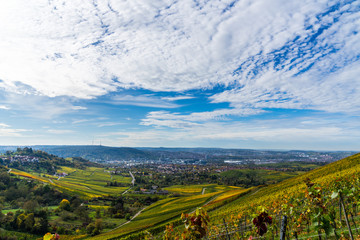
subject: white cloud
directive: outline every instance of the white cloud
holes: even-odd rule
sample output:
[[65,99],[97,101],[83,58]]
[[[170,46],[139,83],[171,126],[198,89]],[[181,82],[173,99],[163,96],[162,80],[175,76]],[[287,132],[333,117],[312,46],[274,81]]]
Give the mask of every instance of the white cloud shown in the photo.
[[0,137],[21,137],[22,135],[21,133],[29,131],[30,130],[22,129],[14,129],[9,125],[4,123],[0,123]]
[[98,127],[109,127],[118,125],[122,125],[124,123],[112,122],[105,122],[97,124]]
[[173,101],[184,100],[193,99],[196,97],[192,96],[184,95],[183,96],[167,97],[162,97],[161,99],[169,101]]
[[151,95],[141,95],[137,96],[127,95],[116,95],[118,96],[113,96],[110,103],[112,104],[123,105],[129,105],[146,107],[163,108],[176,108],[181,106],[170,102]]
[[[218,0],[198,2],[188,0],[172,2],[164,0],[104,1],[94,2],[81,0],[63,1],[37,1],[14,0],[1,2],[0,15],[0,54],[0,87],[7,91],[45,95],[52,97],[65,95],[80,98],[93,98],[121,88],[142,88],[157,91],[184,91],[194,89],[207,89],[216,86],[231,86],[233,90],[214,96],[213,102],[231,102],[233,107],[268,108],[311,108],[329,111],[351,111],[358,106],[359,92],[358,68],[355,63],[360,53],[360,12],[356,10],[359,2],[343,3],[343,7],[327,12],[333,3],[326,1],[246,0],[242,1]],[[168,103],[164,105],[158,102],[146,106],[137,96],[127,102],[128,96],[118,98],[120,104],[131,102],[137,106],[176,107]],[[22,90],[18,82],[30,86],[33,90]],[[354,91],[349,90],[353,84]],[[341,103],[347,107],[340,108]]]
[[59,129],[48,129],[47,131],[48,133],[57,134],[63,134],[74,133],[74,132],[73,130]]
[[7,110],[11,109],[9,107],[4,105],[0,105],[0,109]]
[[[271,71],[265,73],[251,84],[238,89],[234,89],[222,92],[211,97],[213,103],[230,102],[232,107],[240,108],[245,107],[258,109],[267,108],[300,109],[309,109],[320,110],[330,112],[346,112],[354,114],[360,114],[360,83],[359,79],[360,73],[360,63],[354,63],[334,73],[328,74],[325,79],[317,72],[312,70],[300,76],[294,77],[284,73],[283,74]],[[314,65],[317,67],[323,65],[323,61],[320,61]],[[318,78],[318,82],[313,80]]]
[[266,112],[260,109],[242,108],[244,109],[238,109],[220,109],[212,111],[206,112],[195,112],[187,115],[178,113],[172,113],[165,111],[157,111],[151,112],[142,120],[141,124],[148,126],[164,127],[179,128],[187,128],[195,126],[199,126],[204,123],[210,121],[216,121],[227,120],[227,116],[247,116]]
[[[73,106],[72,100],[67,97],[55,97],[53,98],[45,96],[29,94],[11,93],[0,90],[0,98],[2,102],[6,103],[6,106],[10,106],[13,111],[17,114],[21,114],[21,117],[30,117],[40,119],[54,119],[54,123],[63,123],[63,120],[55,119],[57,117],[61,115],[75,112],[85,108],[78,106]],[[25,90],[26,88],[22,88]]]
[[77,120],[72,121],[72,124],[76,124],[88,122],[93,120],[89,119],[79,119]]
[[87,108],[88,107],[78,106],[73,106],[72,109],[75,110],[86,110]]
[[303,125],[296,121],[289,123],[288,119],[274,121],[260,120],[253,123],[238,123],[231,122],[223,123],[215,122],[198,125],[193,125],[187,128],[179,128],[170,130],[164,129],[155,129],[139,131],[120,131],[102,135],[103,142],[110,145],[121,146],[158,146],[191,147],[195,146],[202,147],[214,147],[214,143],[219,144],[215,146],[241,148],[266,148],[268,149],[281,146],[282,149],[300,149],[298,148],[319,150],[324,149],[333,150],[333,145],[337,148],[356,150],[360,147],[357,143],[360,139],[360,132],[358,128],[351,128],[339,126],[315,125],[317,126]]
[[9,125],[2,123],[0,123],[0,127],[2,128],[6,128],[11,127]]

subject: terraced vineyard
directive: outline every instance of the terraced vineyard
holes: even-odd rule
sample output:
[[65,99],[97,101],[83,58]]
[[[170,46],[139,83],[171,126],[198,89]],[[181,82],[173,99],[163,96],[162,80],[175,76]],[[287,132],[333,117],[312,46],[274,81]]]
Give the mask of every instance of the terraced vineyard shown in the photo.
[[[295,226],[299,226],[303,222],[299,222],[304,213],[311,215],[313,210],[311,203],[313,200],[307,198],[306,192],[310,191],[305,183],[306,179],[310,179],[315,184],[316,188],[321,190],[318,194],[325,194],[320,198],[324,198],[323,202],[330,202],[323,207],[326,208],[339,204],[332,201],[330,197],[332,191],[343,191],[346,187],[336,188],[332,187],[338,183],[344,186],[349,185],[357,193],[352,193],[359,197],[358,181],[360,178],[360,154],[358,154],[330,164],[297,177],[289,179],[277,184],[261,188],[251,194],[247,194],[209,213],[211,220],[210,229],[212,229],[210,235],[217,236],[223,231],[223,225],[224,219],[227,223],[228,227],[235,226],[239,227],[239,223],[244,221],[244,217],[247,216],[247,222],[243,225],[251,225],[248,234],[257,235],[252,225],[251,220],[265,210],[273,219],[274,224],[276,224],[279,231],[279,218],[283,215],[290,216],[288,229],[291,233],[304,234],[299,228],[297,231]],[[317,236],[317,229],[310,225],[309,229]],[[233,239],[242,239],[242,237],[234,235]],[[319,229],[321,235],[325,234],[324,230]],[[337,209],[333,214],[339,214]],[[319,196],[316,201],[321,201]]]
[[84,170],[67,167],[61,167],[61,170],[58,172],[64,172],[68,174],[67,176],[63,177],[59,177],[51,175],[35,173],[36,172],[29,173],[13,169],[12,169],[11,173],[24,177],[31,178],[50,184],[62,191],[67,192],[81,196],[89,198],[98,197],[111,194],[120,194],[130,187],[118,187],[114,186],[108,187],[106,186],[107,182],[112,181],[117,181],[115,182],[126,184],[130,186],[131,182],[131,177],[125,177],[118,175],[112,175],[109,171],[102,168],[89,167]]
[[[174,186],[166,188],[166,190],[184,195],[184,196],[172,198],[167,198],[159,201],[142,211],[142,213],[131,222],[115,230],[98,236],[91,239],[120,239],[130,233],[141,231],[145,229],[150,229],[156,227],[155,232],[160,231],[157,229],[163,229],[164,225],[174,221],[178,222],[181,213],[188,213],[195,210],[198,207],[202,206],[207,209],[212,209],[221,205],[227,201],[232,201],[237,197],[252,190],[250,189],[244,189],[239,187],[218,185],[214,184],[204,184],[202,185]],[[129,239],[133,239],[131,235]]]
[[[152,229],[156,228],[161,229],[168,223],[172,221],[178,221],[181,213],[190,212],[201,206],[211,209],[220,206],[227,200],[233,200],[233,198],[249,190],[237,187],[213,184],[203,184],[201,185],[177,186],[170,187],[163,189],[179,195],[178,197],[169,197],[161,200],[147,207],[129,223],[121,225],[125,221],[117,221],[118,227],[112,230],[92,238],[93,239],[100,239],[121,238],[130,234],[148,229]],[[103,168],[88,167],[84,170],[67,167],[61,167],[57,173],[65,173],[69,175],[62,177],[32,172],[28,173],[13,169],[12,173],[22,177],[35,179],[52,185],[62,191],[89,198],[97,197],[107,195],[118,195],[124,191],[127,187],[105,187],[107,182],[112,181],[116,181],[125,184],[130,184],[131,178],[118,175],[113,175],[108,171]],[[98,208],[107,209],[108,206],[103,206],[89,205],[88,207],[94,210]]]
[[170,192],[177,193],[185,195],[189,194],[191,195],[195,194],[199,194],[203,192],[206,193],[218,192],[232,190],[237,189],[241,189],[243,188],[233,186],[229,186],[213,184],[201,184],[197,185],[184,185],[186,186],[180,185],[176,185],[169,187],[163,189],[166,190]]

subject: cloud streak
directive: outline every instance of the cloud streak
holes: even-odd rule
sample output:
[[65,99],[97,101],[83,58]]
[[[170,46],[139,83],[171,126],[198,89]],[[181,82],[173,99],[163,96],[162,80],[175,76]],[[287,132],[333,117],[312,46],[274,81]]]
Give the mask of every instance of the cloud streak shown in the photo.
[[[181,142],[181,146],[187,147],[198,146],[209,147],[216,143],[223,147],[238,148],[248,148],[255,144],[260,148],[267,149],[281,146],[282,149],[297,149],[302,148],[318,150],[333,150],[333,145],[345,149],[353,150],[358,147],[356,143],[360,138],[360,133],[358,129],[347,126],[336,125],[328,126],[321,124],[313,125],[305,124],[301,124],[301,119],[289,123],[288,119],[269,121],[260,120],[252,123],[229,122],[225,123],[215,122],[189,126],[185,128],[176,128],[170,132],[166,129],[161,128],[141,131],[120,131],[101,136],[104,142],[111,144],[120,143],[127,146],[150,146],[154,147],[161,146],[179,146],[178,143]],[[344,145],[345,141],[353,142],[349,146]]]
[[171,100],[167,99],[163,99],[149,95],[142,95],[138,96],[128,95],[116,95],[118,96],[113,96],[111,99],[111,104],[120,105],[130,105],[143,107],[164,108],[176,108],[180,106],[180,105],[172,103]]
[[4,105],[0,105],[0,109],[5,110],[9,110],[10,108],[9,107]]
[[30,130],[23,129],[19,129],[11,128],[11,126],[7,124],[3,123],[0,123],[0,137],[22,137],[22,135],[21,133],[29,131]]

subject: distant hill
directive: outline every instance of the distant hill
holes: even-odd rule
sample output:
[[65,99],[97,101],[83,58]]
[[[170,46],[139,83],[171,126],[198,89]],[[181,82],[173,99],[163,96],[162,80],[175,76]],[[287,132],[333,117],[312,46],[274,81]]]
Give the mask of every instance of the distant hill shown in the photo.
[[137,149],[151,153],[160,159],[203,159],[213,161],[223,161],[227,160],[242,161],[253,161],[258,159],[277,162],[284,161],[305,161],[328,162],[336,161],[357,153],[353,151],[319,151],[297,150],[266,150],[244,149],[209,148],[166,148],[162,147],[158,148],[149,148],[143,147]]
[[[305,161],[332,162],[354,154],[357,152],[345,151],[317,151],[295,150],[290,151],[272,150],[235,149],[213,148],[165,148],[161,147],[157,148],[140,147],[136,148],[124,147],[114,147],[87,145],[36,145],[34,146],[28,146],[34,149],[41,150],[62,157],[81,157],[91,161],[104,162],[122,160],[155,160],[168,161],[181,159],[186,160],[225,161],[255,161],[259,159],[270,162],[291,161]],[[14,151],[19,147],[26,147],[24,146],[0,146],[0,153],[4,153],[7,151]]]
[[38,150],[31,148],[26,147],[24,148],[18,148],[14,151],[9,150],[4,154],[0,156],[0,164],[8,166],[9,168],[13,168],[24,171],[34,171],[40,173],[44,173],[53,174],[62,166],[64,166],[76,168],[83,169],[87,167],[99,167],[102,165],[90,161],[80,157],[74,157],[65,159],[57,156],[53,154],[50,154],[42,150]]
[[55,155],[66,158],[67,157],[81,157],[87,159],[91,161],[102,162],[118,160],[143,159],[152,157],[151,153],[140,150],[134,148],[122,147],[92,146],[94,145],[72,145],[70,146],[66,145],[62,146],[42,145],[37,145],[32,148],[48,152]]

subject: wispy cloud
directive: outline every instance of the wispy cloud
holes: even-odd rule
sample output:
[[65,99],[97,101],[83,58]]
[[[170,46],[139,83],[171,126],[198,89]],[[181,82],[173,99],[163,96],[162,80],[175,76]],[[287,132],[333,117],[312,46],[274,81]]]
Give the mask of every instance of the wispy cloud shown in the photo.
[[171,113],[167,111],[157,111],[151,112],[142,120],[141,124],[148,126],[164,127],[179,128],[185,128],[203,124],[209,121],[225,121],[231,116],[246,116],[259,114],[266,112],[260,109],[242,108],[237,109],[233,108],[234,109],[220,109],[212,111],[206,112],[195,112],[187,115],[178,113]]
[[111,104],[124,105],[129,105],[145,107],[162,108],[176,108],[180,106],[180,105],[172,103],[172,102],[150,95],[141,95],[137,96],[127,95],[116,95],[118,96],[113,96],[112,99]]
[[72,106],[72,109],[75,110],[86,110],[87,108],[88,107],[78,106]]
[[0,127],[3,128],[11,127],[9,125],[2,123],[0,123]]
[[115,122],[104,122],[102,123],[98,123],[97,126],[100,127],[110,127],[120,125],[124,124],[123,123]]
[[[182,128],[175,128],[170,131],[166,129],[162,128],[148,130],[126,131],[113,132],[102,136],[104,142],[115,145],[140,146],[179,146],[178,143],[181,142],[181,146],[196,146],[211,147],[216,146],[240,148],[246,148],[251,147],[255,144],[260,148],[273,148],[275,147],[285,149],[297,149],[302,148],[318,150],[332,150],[335,145],[338,148],[352,150],[358,149],[357,143],[360,139],[359,125],[353,126],[333,120],[315,124],[303,124],[303,118],[301,118],[290,121],[285,118],[283,119],[259,120],[252,122],[209,122],[202,124],[189,126]],[[307,121],[312,121],[308,118]],[[216,143],[220,145],[213,145]]]
[[[15,0],[2,4],[0,12],[0,27],[2,31],[0,75],[2,81],[0,86],[8,91],[19,90],[18,82],[31,86],[35,92],[52,97],[65,95],[80,98],[93,98],[121,88],[141,88],[157,91],[182,91],[220,86],[233,86],[227,101],[243,96],[233,103],[252,104],[251,93],[264,98],[253,107],[292,107],[331,110],[324,103],[333,90],[324,87],[340,84],[345,87],[337,88],[337,100],[347,103],[359,99],[359,82],[349,78],[352,70],[356,77],[360,50],[359,31],[359,5],[357,1],[329,2],[308,0],[293,2],[283,0],[231,1],[214,1],[198,3],[186,0],[169,3],[163,1],[115,2],[83,2],[80,9],[77,1],[67,1],[65,5],[57,2],[42,2],[30,3],[24,0]],[[152,101],[148,104],[135,96],[117,96],[119,104],[125,103],[142,106],[173,108],[175,105]],[[221,93],[213,101],[223,101]],[[354,91],[347,91],[350,86],[354,86]]]
[[7,106],[22,116],[40,119],[53,119],[55,121],[62,122],[58,119],[54,119],[56,118],[62,115],[72,113],[85,108],[78,106],[74,106],[71,98],[65,97],[51,97],[33,94],[26,94],[7,92],[0,89],[1,96],[0,98],[2,102],[6,103],[5,107]]
[[192,96],[184,95],[183,96],[167,97],[162,97],[161,99],[169,101],[173,101],[184,100],[193,99],[196,97]]
[[30,131],[31,130],[23,129],[19,129],[11,128],[11,126],[7,124],[3,123],[0,123],[0,137],[21,137],[22,135],[21,133]]
[[48,129],[47,131],[48,133],[57,134],[65,134],[74,133],[74,132],[73,130],[59,129]]
[[76,124],[89,122],[92,120],[90,119],[80,119],[72,121],[72,124]]
[[4,105],[0,105],[0,109],[5,110],[9,110],[10,108],[9,107]]
[[[58,116],[67,116],[66,122],[75,124],[86,123],[101,127],[111,127],[120,119],[132,119],[127,124],[143,129],[150,130],[141,136],[129,133],[138,143],[153,136],[159,142],[171,138],[178,141],[191,141],[188,136],[198,139],[231,139],[259,141],[267,136],[280,140],[291,134],[308,137],[311,131],[326,140],[335,136],[340,139],[348,134],[356,140],[357,128],[343,127],[337,123],[328,126],[320,124],[315,126],[308,123],[303,126],[284,126],[284,120],[281,127],[267,125],[262,129],[243,122],[250,116],[255,119],[278,110],[303,110],[360,116],[360,2],[356,0],[339,1],[306,0],[298,1],[276,0],[261,0],[163,1],[159,0],[147,1],[39,1],[13,0],[0,3],[0,92],[1,109],[0,114],[10,113],[17,117],[59,121],[55,129],[65,122]],[[123,111],[139,111],[133,114],[109,113],[120,105],[138,106],[143,108],[130,107]],[[96,119],[96,114],[108,117],[103,123]],[[3,125],[2,131],[21,133]]]

